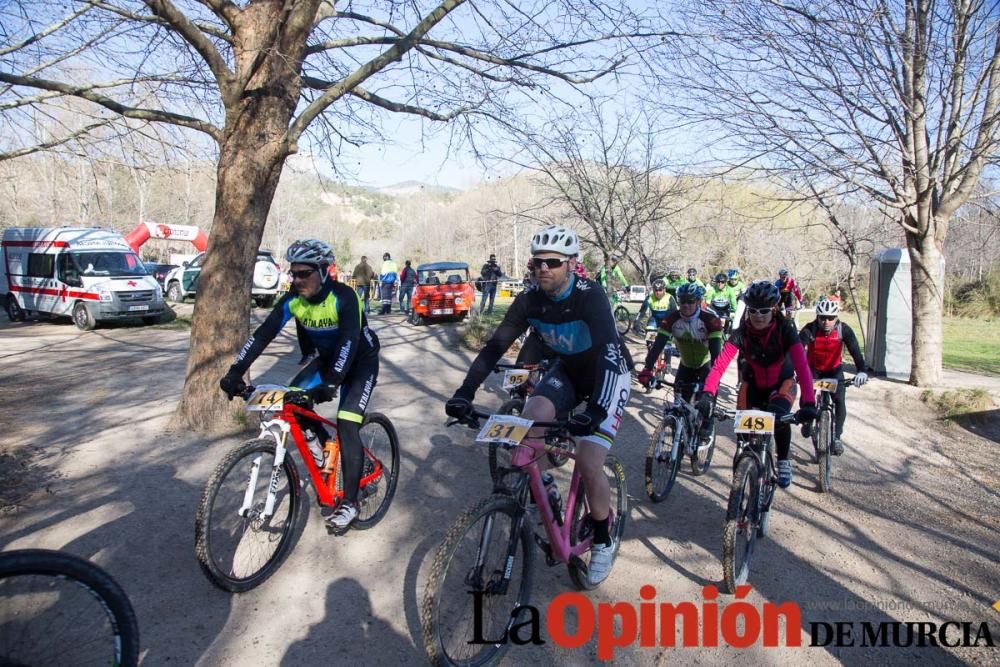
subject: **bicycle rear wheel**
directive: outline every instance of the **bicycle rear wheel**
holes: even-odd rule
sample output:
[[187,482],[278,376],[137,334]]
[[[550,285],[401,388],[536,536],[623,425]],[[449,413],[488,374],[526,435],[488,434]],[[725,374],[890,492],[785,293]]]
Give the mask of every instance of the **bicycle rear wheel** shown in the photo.
[[812,426],[816,431],[817,444],[816,448],[819,467],[819,492],[824,493],[832,491],[831,466],[832,431],[832,415],[830,410],[824,409],[820,413],[817,423]]
[[249,441],[230,451],[219,464],[207,483],[199,507],[196,520],[196,555],[204,573],[218,587],[233,592],[243,592],[259,585],[275,572],[289,552],[301,507],[301,494],[298,472],[290,456],[286,455],[275,479],[275,500],[272,514],[267,517],[263,515],[273,472],[276,446],[273,440],[264,438]]
[[685,431],[682,422],[672,414],[664,417],[654,434],[648,448],[645,463],[645,479],[647,496],[654,502],[661,502],[666,499],[673,487],[683,459]]
[[[366,415],[360,430],[360,435],[363,447],[363,456],[362,483],[359,490],[358,517],[351,526],[358,530],[365,530],[374,526],[384,517],[394,496],[399,476],[399,441],[393,425],[386,415],[373,412]],[[381,474],[368,480],[376,470],[376,461],[381,467]]]
[[[612,455],[608,455],[604,464],[604,472],[608,478],[611,490],[610,506],[612,521],[609,532],[614,542],[614,556],[615,560],[620,549],[629,512],[628,494],[624,468],[618,459]],[[593,522],[589,513],[589,504],[586,499],[585,489],[581,480],[570,532],[570,544],[574,545],[593,537]],[[580,590],[590,590],[597,587],[589,583],[588,569],[590,556],[589,551],[578,558],[572,558],[568,564],[568,570],[574,586]]]
[[139,629],[133,609],[127,596],[113,578],[97,566],[81,558],[57,551],[30,549],[0,553],[0,665],[70,665],[86,667],[92,665],[119,665],[130,667],[137,664],[139,649]]
[[723,565],[725,585],[729,593],[734,594],[738,585],[745,584],[748,578],[757,534],[755,523],[759,501],[758,496],[759,488],[758,477],[760,473],[756,462],[751,456],[745,456],[738,462],[732,485],[728,503],[727,516],[723,537]]
[[[529,603],[533,574],[532,529],[521,506],[510,496],[494,495],[483,499],[456,519],[433,561],[421,607],[424,649],[431,664],[474,666],[497,662],[509,645],[505,640],[516,618],[511,616],[514,610]],[[476,618],[480,621],[477,635]]]

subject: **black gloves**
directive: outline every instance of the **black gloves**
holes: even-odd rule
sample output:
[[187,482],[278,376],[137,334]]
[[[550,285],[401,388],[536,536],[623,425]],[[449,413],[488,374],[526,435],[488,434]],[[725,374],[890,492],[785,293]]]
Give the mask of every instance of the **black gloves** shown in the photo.
[[806,405],[801,405],[795,416],[796,420],[799,424],[810,424],[818,417],[818,412],[814,404],[804,404]]
[[592,435],[607,416],[603,410],[596,406],[588,405],[586,409],[582,412],[576,413],[571,416],[567,424],[567,430],[572,436],[581,437]]
[[336,395],[337,387],[324,384],[321,384],[308,390],[308,394],[312,401],[317,404],[331,401]]
[[220,387],[227,396],[230,401],[236,396],[245,393],[247,386],[243,380],[241,374],[231,369],[220,381]]
[[696,409],[702,414],[703,420],[709,420],[714,412],[715,401],[716,397],[712,393],[703,392],[698,399],[695,404]]

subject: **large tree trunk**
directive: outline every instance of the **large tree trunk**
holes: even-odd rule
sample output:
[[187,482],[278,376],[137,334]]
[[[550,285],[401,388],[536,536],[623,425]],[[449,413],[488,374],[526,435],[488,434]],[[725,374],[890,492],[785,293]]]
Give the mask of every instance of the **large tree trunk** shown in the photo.
[[254,133],[246,133],[250,136],[231,136],[220,153],[214,220],[205,262],[200,279],[191,334],[186,381],[176,415],[185,426],[203,431],[232,429],[234,424],[231,418],[236,406],[228,402],[218,384],[248,336],[251,311],[251,285],[256,256],[270,207],[284,163],[285,152],[274,143],[262,146]]
[[907,232],[907,243],[911,264],[911,289],[913,310],[911,368],[910,383],[916,386],[926,387],[938,385],[942,378],[942,357],[943,337],[942,330],[944,278],[941,268],[942,253],[932,232],[918,236]]

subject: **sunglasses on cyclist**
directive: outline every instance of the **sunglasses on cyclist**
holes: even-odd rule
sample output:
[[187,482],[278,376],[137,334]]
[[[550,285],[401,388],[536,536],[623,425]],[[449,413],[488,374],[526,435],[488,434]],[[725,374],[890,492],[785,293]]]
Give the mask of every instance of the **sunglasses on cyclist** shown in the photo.
[[697,299],[680,299],[679,302],[680,305],[695,305],[701,302]]
[[837,319],[837,316],[831,315],[820,315],[819,314],[818,319],[822,321],[833,321]]
[[746,310],[749,314],[758,315],[764,315],[772,312],[773,308],[771,307],[755,308],[747,307]]
[[540,269],[543,265],[547,267],[551,270],[557,269],[565,263],[569,261],[568,259],[550,258],[532,258],[529,262],[532,269]]
[[289,272],[293,279],[306,279],[313,273],[318,270],[314,268],[309,268],[307,269],[297,270],[293,270]]

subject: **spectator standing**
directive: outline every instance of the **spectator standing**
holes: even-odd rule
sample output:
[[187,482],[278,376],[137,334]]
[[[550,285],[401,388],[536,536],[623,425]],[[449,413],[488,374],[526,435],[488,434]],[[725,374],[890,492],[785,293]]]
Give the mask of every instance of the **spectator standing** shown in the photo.
[[374,269],[368,263],[367,256],[362,256],[360,262],[353,268],[352,278],[356,283],[356,289],[363,302],[365,314],[369,314],[369,303],[371,284],[374,279],[375,275]]
[[386,315],[391,314],[391,306],[393,295],[393,289],[398,279],[398,266],[391,258],[390,253],[386,252],[383,256],[383,261],[379,273],[379,277],[380,295],[382,306],[380,314]]
[[481,315],[488,299],[490,304],[486,310],[487,313],[492,313],[497,287],[497,281],[505,276],[497,263],[495,255],[491,254],[488,261],[483,266],[481,272],[482,288],[482,298],[479,311]]
[[[399,310],[405,314],[409,313],[412,308],[412,296],[417,280],[417,274],[411,265],[411,260],[406,260],[404,267],[400,273]],[[404,306],[404,298],[406,302],[406,306]]]

